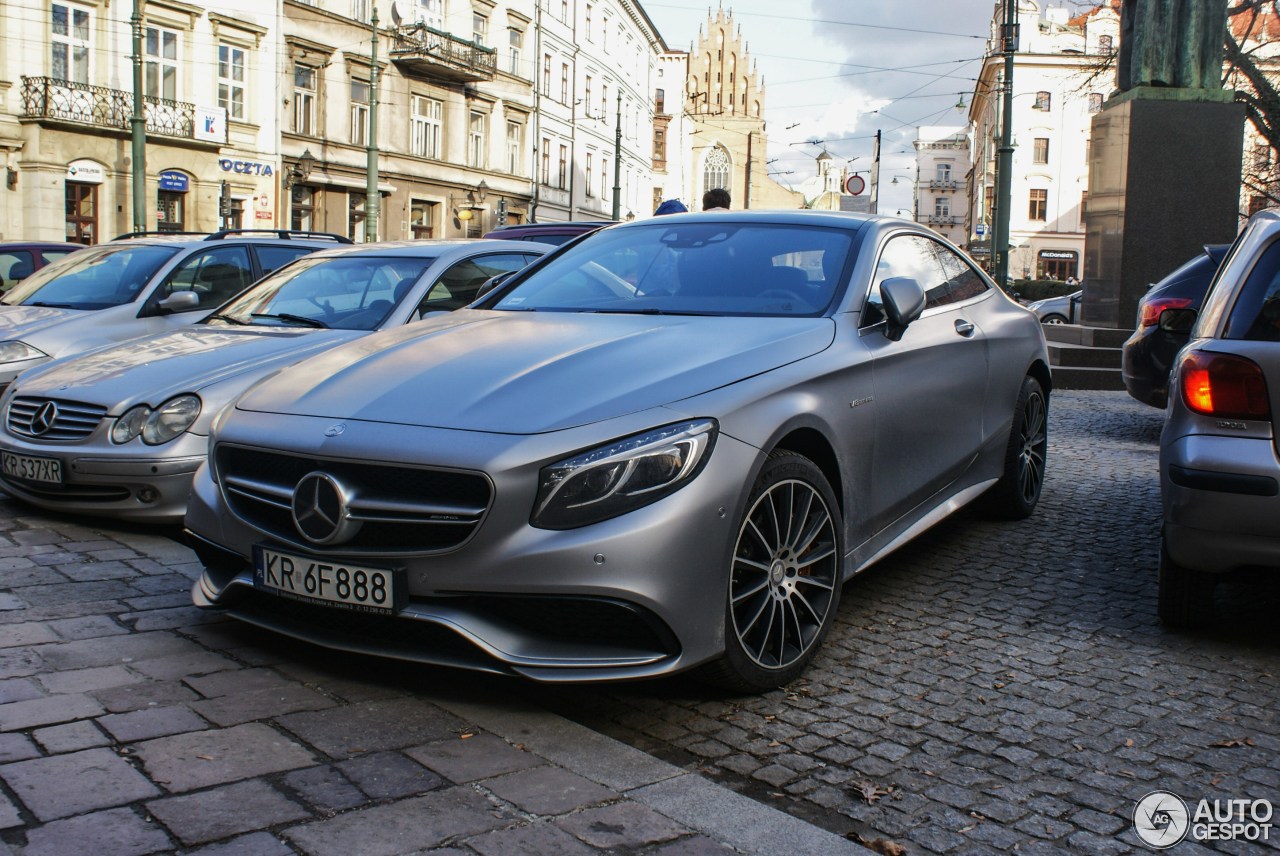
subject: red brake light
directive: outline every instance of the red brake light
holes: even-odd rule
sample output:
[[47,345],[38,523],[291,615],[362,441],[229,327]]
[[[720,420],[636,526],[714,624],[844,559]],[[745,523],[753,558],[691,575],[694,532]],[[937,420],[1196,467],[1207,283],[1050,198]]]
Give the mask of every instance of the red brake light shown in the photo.
[[1270,419],[1270,412],[1268,392],[1262,371],[1258,365],[1242,357],[1192,350],[1183,359],[1180,374],[1180,384],[1183,400],[1190,410],[1209,416],[1239,419]]
[[1168,309],[1183,309],[1189,306],[1193,301],[1189,298],[1163,298],[1153,300],[1142,305],[1140,323],[1140,327],[1148,327],[1158,324],[1162,313]]

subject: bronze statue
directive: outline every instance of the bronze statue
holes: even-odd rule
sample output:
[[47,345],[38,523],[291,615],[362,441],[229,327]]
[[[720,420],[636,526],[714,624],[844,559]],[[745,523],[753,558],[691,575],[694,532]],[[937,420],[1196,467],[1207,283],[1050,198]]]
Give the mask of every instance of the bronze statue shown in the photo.
[[1227,0],[1123,0],[1121,14],[1121,35],[1117,60],[1119,89],[1123,91],[1139,86],[1158,86],[1209,89],[1220,89],[1222,85],[1223,44],[1226,36]]

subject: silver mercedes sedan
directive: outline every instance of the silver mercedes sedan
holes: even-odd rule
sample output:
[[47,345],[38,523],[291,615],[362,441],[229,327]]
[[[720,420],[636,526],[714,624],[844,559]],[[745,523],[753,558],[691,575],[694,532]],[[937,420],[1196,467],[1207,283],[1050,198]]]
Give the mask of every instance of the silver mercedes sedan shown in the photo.
[[846,580],[974,499],[998,516],[1021,518],[1034,511],[1043,482],[1050,373],[1044,338],[1036,317],[1007,297],[961,253],[930,230],[896,218],[805,211],[702,213],[661,217],[600,230],[520,273],[468,308],[328,351],[257,384],[214,422],[208,463],[197,474],[185,524],[205,568],[193,591],[195,603],[281,633],[334,648],[558,681],[640,678],[699,668],[706,679],[746,692],[776,686],[799,676],[829,630]]
[[455,240],[372,244],[321,251],[280,269],[199,322],[165,333],[135,339],[85,355],[60,359],[20,375],[0,401],[0,487],[10,494],[41,508],[165,524],[182,522],[194,472],[207,455],[209,426],[217,412],[253,383],[291,363],[372,332],[466,305],[489,277],[521,268],[554,247],[526,242]]

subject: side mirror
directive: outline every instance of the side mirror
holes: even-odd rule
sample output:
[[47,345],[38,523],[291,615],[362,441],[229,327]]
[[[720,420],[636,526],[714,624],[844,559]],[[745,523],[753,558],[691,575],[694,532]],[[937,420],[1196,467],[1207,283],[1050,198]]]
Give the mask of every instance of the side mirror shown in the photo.
[[884,280],[879,286],[884,311],[887,318],[886,335],[892,340],[896,341],[900,339],[908,326],[920,316],[926,306],[926,294],[921,285],[914,279],[907,277],[894,277]]
[[487,295],[514,275],[518,271],[509,271],[492,276],[486,280],[477,290],[474,302]]
[[1163,310],[1159,318],[1158,326],[1161,331],[1182,334],[1189,333],[1195,323],[1198,314],[1196,310],[1188,309],[1171,309]]
[[174,313],[188,311],[199,308],[200,297],[193,291],[184,291],[175,291],[157,303],[157,308],[166,313]]

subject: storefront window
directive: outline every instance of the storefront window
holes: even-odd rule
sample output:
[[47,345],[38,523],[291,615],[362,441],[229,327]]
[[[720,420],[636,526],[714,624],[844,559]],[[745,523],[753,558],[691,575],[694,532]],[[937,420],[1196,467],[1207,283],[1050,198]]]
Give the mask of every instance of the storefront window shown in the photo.
[[314,222],[315,200],[315,188],[306,186],[296,185],[291,189],[291,211],[290,228],[296,231],[312,231],[316,228]]
[[184,194],[179,192],[158,190],[156,217],[157,221],[157,230],[163,232],[180,232],[185,230]]
[[66,241],[85,244],[95,244],[97,240],[97,185],[67,181],[65,192],[66,222]]

